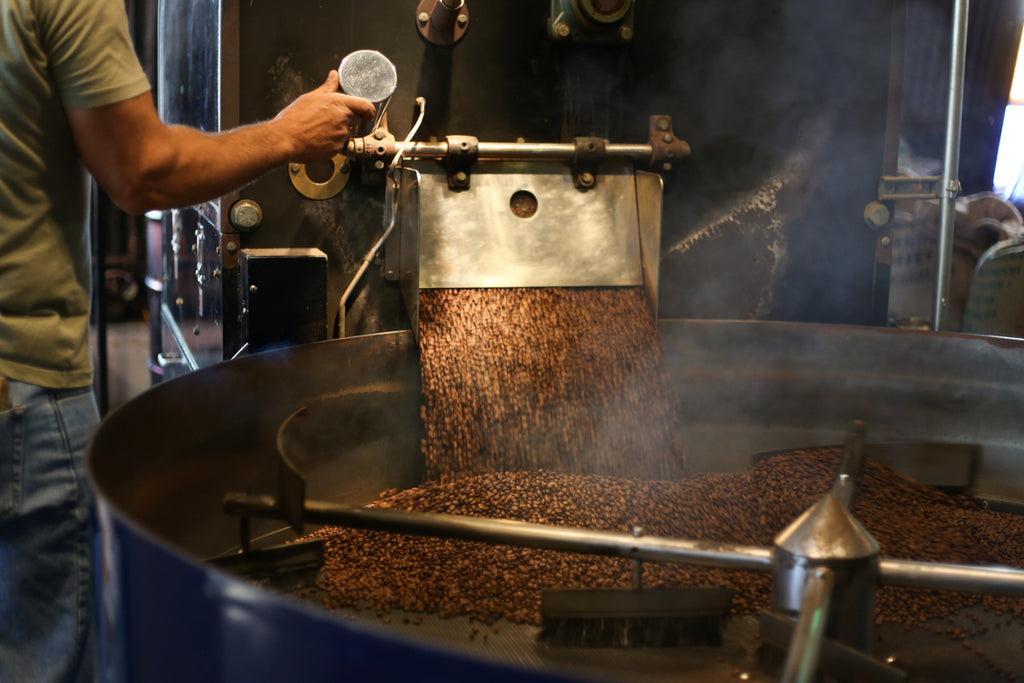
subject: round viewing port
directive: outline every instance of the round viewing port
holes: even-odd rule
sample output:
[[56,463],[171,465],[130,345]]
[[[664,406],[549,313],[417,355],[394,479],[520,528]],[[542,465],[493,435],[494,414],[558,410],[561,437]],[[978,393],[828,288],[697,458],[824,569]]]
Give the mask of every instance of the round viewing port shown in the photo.
[[536,197],[533,193],[526,190],[521,190],[514,193],[510,200],[510,207],[512,211],[517,217],[525,219],[530,218],[536,214],[538,207],[538,202]]

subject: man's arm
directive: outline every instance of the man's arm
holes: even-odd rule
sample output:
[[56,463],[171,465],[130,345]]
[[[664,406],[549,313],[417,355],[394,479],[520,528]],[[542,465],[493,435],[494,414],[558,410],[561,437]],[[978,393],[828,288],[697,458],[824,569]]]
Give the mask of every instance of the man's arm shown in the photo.
[[323,85],[303,95],[269,121],[219,133],[208,134],[185,126],[167,126],[160,120],[149,93],[121,102],[93,108],[67,110],[78,151],[87,169],[122,209],[131,213],[193,205],[226,194],[279,165],[293,161],[303,162],[324,161],[344,150],[356,125],[375,114],[371,102],[339,93],[338,72],[332,71]]

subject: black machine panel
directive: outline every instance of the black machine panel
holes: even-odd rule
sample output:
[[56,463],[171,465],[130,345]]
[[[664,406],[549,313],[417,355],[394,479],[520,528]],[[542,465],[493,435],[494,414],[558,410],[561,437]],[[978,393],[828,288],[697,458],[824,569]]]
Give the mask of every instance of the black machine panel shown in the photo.
[[[665,172],[660,313],[662,317],[713,317],[869,324],[878,321],[875,255],[879,234],[864,224],[863,208],[876,197],[884,156],[894,0],[836,4],[826,13],[812,0],[713,2],[636,1],[624,22],[630,30],[598,41],[561,37],[551,17],[574,3],[529,0],[513,3],[470,3],[465,33],[454,45],[432,45],[417,30],[417,3],[394,0],[336,3],[301,0],[285,3],[196,0],[165,4],[162,42],[170,59],[159,86],[164,111],[176,119],[206,127],[218,100],[221,127],[270,118],[301,93],[315,87],[353,50],[382,51],[398,68],[398,88],[389,105],[389,128],[400,140],[412,126],[415,97],[425,97],[428,111],[416,140],[425,141],[459,133],[494,142],[560,142],[591,135],[617,143],[646,143],[650,114],[670,114],[676,133],[690,144],[692,156]],[[370,170],[355,162],[346,187],[330,200],[311,200],[295,192],[285,166],[206,209],[221,232],[222,324],[210,345],[229,358],[241,347],[237,289],[237,253],[250,248],[318,248],[328,257],[328,302],[336,302],[383,228],[383,188]],[[378,267],[371,267],[349,302],[344,328],[346,336],[408,327],[397,285],[387,281]],[[264,212],[259,228],[239,234],[226,218],[238,198],[255,200]]]

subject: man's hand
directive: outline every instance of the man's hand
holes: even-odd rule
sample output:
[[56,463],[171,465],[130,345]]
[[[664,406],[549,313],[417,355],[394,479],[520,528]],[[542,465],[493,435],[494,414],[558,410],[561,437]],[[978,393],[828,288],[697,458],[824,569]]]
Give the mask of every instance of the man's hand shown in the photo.
[[332,71],[322,86],[299,97],[272,120],[211,135],[185,126],[167,126],[159,119],[150,92],[118,103],[92,108],[67,110],[77,149],[86,167],[120,207],[129,213],[194,205],[218,197],[250,182],[275,167],[292,161],[305,162],[325,161],[344,150],[360,120],[374,117],[375,110],[371,102],[339,93],[338,72]]
[[271,123],[279,128],[280,133],[295,143],[295,149],[288,160],[309,163],[328,160],[345,149],[353,134],[364,120],[371,120],[375,114],[375,106],[366,100],[342,94],[339,90],[339,74],[333,69],[320,87],[301,96],[280,112]]

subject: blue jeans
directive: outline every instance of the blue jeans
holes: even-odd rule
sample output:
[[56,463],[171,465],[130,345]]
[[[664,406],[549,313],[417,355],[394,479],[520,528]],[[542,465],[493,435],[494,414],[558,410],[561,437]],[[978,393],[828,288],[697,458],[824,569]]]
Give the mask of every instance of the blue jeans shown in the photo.
[[11,381],[9,406],[0,407],[0,682],[91,681],[94,677],[92,598],[93,518],[92,499],[84,467],[84,448],[99,420],[93,389],[53,390]]

